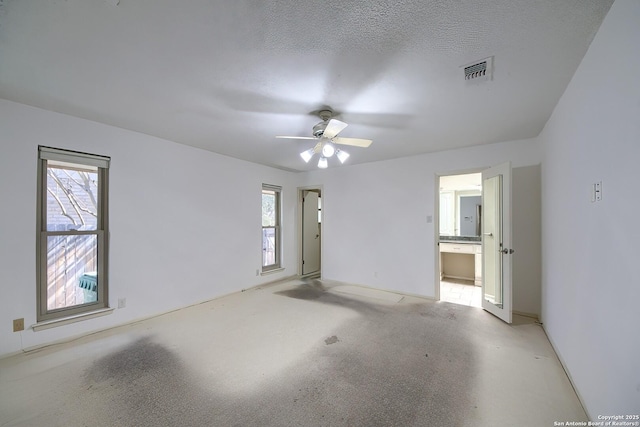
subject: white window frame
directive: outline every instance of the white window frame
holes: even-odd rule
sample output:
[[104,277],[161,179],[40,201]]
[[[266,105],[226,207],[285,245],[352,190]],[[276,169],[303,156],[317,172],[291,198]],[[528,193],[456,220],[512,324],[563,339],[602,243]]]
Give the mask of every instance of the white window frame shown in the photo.
[[[57,321],[100,311],[108,308],[108,181],[109,157],[49,147],[38,146],[38,177],[36,257],[37,263],[37,323]],[[97,294],[97,301],[63,308],[48,309],[47,302],[47,246],[48,236],[60,236],[97,235],[97,275],[98,279]],[[72,230],[64,231],[47,231],[47,169],[49,161],[60,162],[67,164],[96,168],[98,177],[97,212],[97,225],[95,230],[85,231]]]
[[[268,184],[263,184],[261,194],[261,208],[262,206],[262,196],[266,190],[276,194],[275,219],[276,224],[273,226],[262,226],[261,247],[262,247],[261,268],[262,273],[266,273],[281,269],[281,255],[282,251],[281,246],[281,227],[282,187]],[[274,228],[275,233],[274,264],[263,265],[265,247],[264,230]]]
[[439,234],[441,235],[451,236],[455,235],[455,191],[440,191],[439,208]]

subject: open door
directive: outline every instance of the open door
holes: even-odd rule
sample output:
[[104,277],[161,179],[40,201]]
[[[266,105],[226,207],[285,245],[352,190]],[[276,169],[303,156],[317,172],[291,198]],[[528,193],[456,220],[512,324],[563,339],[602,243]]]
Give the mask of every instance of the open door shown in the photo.
[[482,266],[483,270],[482,293],[482,308],[508,323],[512,323],[512,255],[514,251],[511,245],[511,166],[509,162],[491,168],[482,172],[482,204],[483,208],[482,223]]
[[321,241],[320,238],[321,232],[319,218],[319,193],[315,191],[304,190],[302,201],[302,274],[305,275],[319,272],[320,268]]

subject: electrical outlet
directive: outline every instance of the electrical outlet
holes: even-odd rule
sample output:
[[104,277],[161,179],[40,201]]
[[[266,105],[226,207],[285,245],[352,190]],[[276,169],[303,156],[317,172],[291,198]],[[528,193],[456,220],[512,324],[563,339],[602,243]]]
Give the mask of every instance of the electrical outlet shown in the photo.
[[118,301],[118,307],[119,309],[127,307],[126,306],[126,298],[119,298]]
[[16,332],[24,330],[24,318],[19,318],[21,319],[14,319],[13,322],[13,332]]

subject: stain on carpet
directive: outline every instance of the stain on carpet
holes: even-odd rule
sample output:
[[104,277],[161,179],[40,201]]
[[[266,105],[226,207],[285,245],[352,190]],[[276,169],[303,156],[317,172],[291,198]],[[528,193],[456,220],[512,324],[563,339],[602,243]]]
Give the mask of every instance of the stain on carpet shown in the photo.
[[318,299],[326,292],[326,288],[321,284],[317,280],[312,282],[306,283],[299,285],[287,290],[277,292],[274,294],[285,296],[296,299],[307,300],[314,300]]
[[325,341],[326,345],[330,345],[335,343],[338,342],[339,342],[339,340],[337,336],[333,335],[333,336],[326,338]]
[[[153,341],[152,337],[143,337],[120,349],[94,361],[84,373],[85,387],[86,393],[94,393],[99,397],[101,406],[106,406],[112,417],[108,423],[113,426],[128,425],[146,426],[151,425],[182,425],[188,419],[188,425],[198,425],[205,422],[212,414],[210,409],[198,412],[193,411],[194,407],[207,408],[206,404],[211,398],[210,394],[198,386],[183,365],[179,356],[161,344]],[[83,396],[93,403],[97,400],[89,396]]]

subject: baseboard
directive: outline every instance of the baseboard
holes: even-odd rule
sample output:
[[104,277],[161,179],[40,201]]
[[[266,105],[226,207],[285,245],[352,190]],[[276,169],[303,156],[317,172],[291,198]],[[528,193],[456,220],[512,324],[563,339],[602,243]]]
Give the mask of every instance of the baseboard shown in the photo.
[[338,285],[346,285],[357,286],[378,291],[382,291],[391,293],[399,295],[423,299],[431,301],[437,301],[435,297],[401,291],[394,290],[378,287],[371,286],[358,283],[345,282],[341,281],[332,280],[324,279],[320,279],[324,282],[331,283]]
[[446,279],[463,280],[473,282],[475,282],[475,277],[465,277],[461,276],[449,275],[446,274],[442,277]]
[[[22,351],[17,351],[9,353],[6,353],[1,356],[0,355],[0,360],[16,356],[25,353],[23,349]],[[21,332],[23,332],[22,330]]]
[[[301,276],[295,275],[291,275],[276,279],[263,283],[246,288],[242,288],[240,291],[232,292],[228,294],[222,296],[230,295],[237,292],[244,292],[250,290],[273,285],[284,282],[292,280],[301,278]],[[220,298],[220,295],[210,300],[204,301],[195,305],[208,302],[215,299]]]
[[318,270],[317,272],[305,274],[301,274],[293,277],[300,279],[313,279],[318,278],[316,279],[321,279],[321,274]]
[[172,313],[181,310],[203,304],[228,296],[238,293],[273,285],[298,278],[297,274],[277,279],[235,291],[222,294],[212,298],[177,308],[138,318],[129,321],[98,329],[61,339],[25,348],[19,351],[3,354],[0,359],[2,359],[22,354],[27,354],[42,350],[46,348],[68,343],[87,337],[100,333],[127,326]]
[[576,387],[573,379],[561,354],[557,350],[557,348],[553,341],[550,337],[545,328],[543,323],[541,323],[542,329],[549,342],[565,373],[581,405],[587,416],[587,420],[594,420],[589,412],[579,391]]
[[534,313],[530,313],[513,310],[512,309],[512,313],[517,315],[526,317],[534,319],[539,322],[539,315]]

